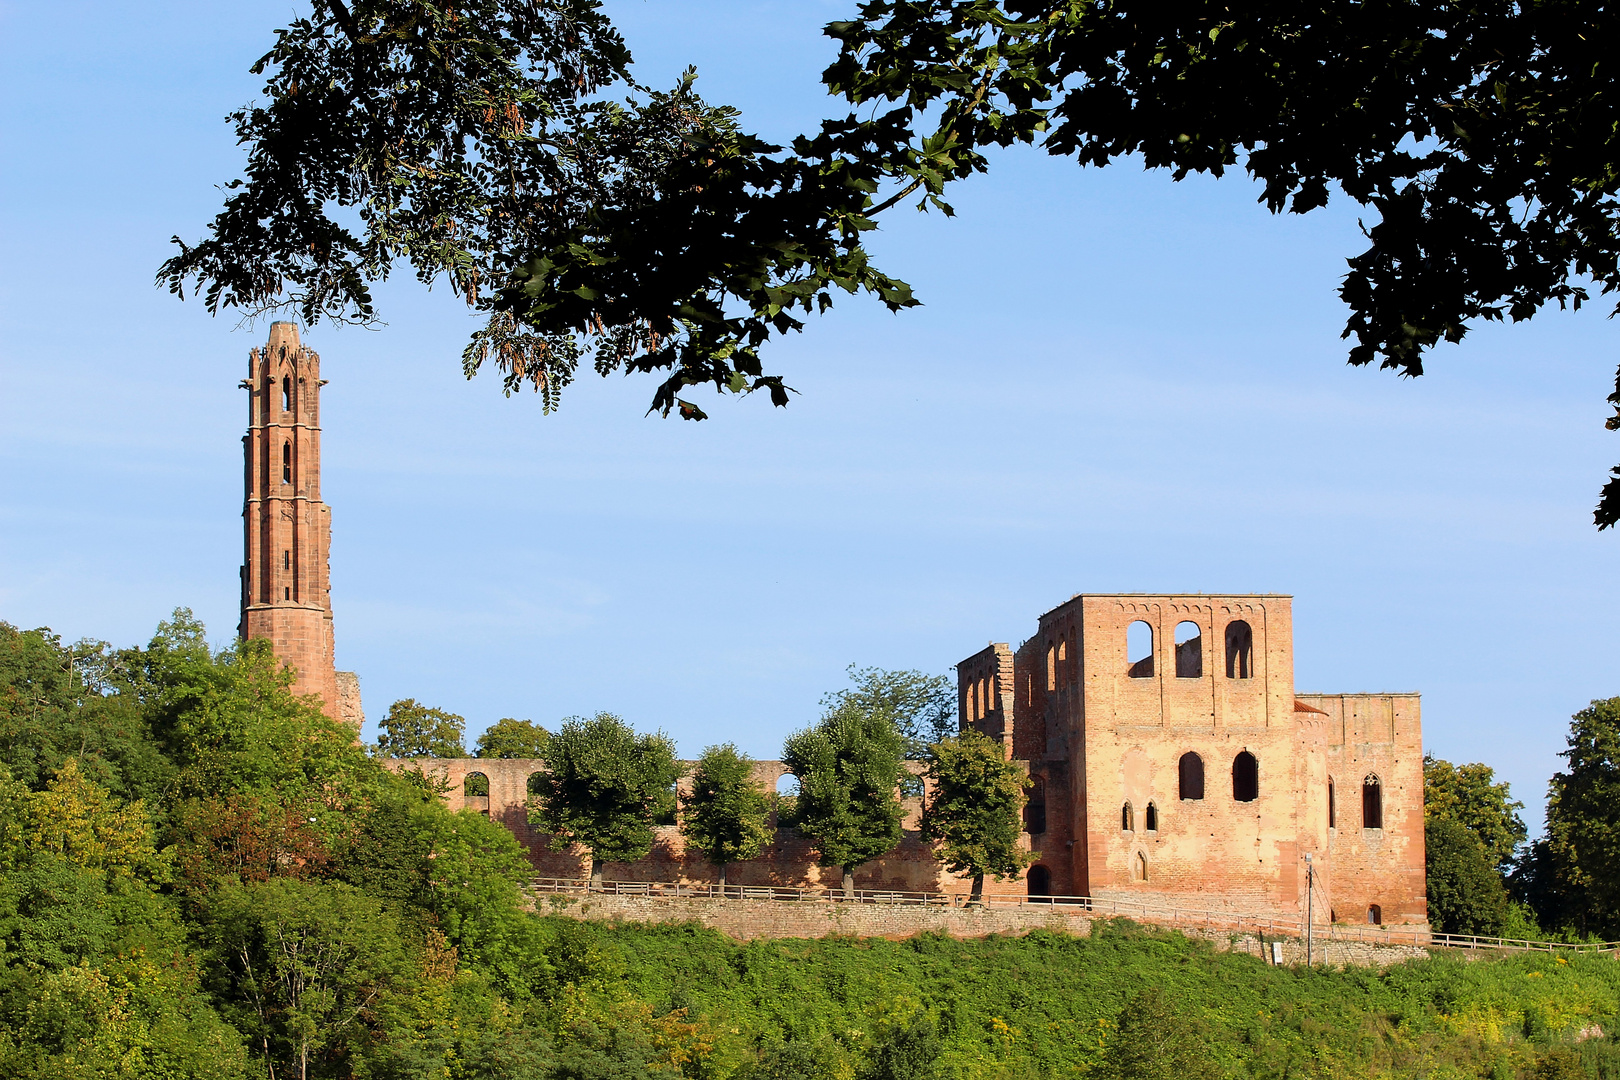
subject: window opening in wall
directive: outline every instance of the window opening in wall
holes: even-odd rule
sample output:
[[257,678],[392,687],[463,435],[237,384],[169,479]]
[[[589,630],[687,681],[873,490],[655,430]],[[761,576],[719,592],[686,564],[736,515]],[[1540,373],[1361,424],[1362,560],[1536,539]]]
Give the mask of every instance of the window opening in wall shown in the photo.
[[284,376],[282,382],[282,410],[289,413],[292,409],[292,394],[290,377]]
[[1147,622],[1139,620],[1130,624],[1127,631],[1127,645],[1128,675],[1133,678],[1151,678],[1154,674],[1153,630]]
[[1336,803],[1333,777],[1329,777],[1327,789],[1327,810],[1328,826],[1331,830],[1336,827]]
[[1134,830],[1134,817],[1131,805],[1128,801],[1122,806],[1121,821],[1121,830],[1129,832]]
[[1133,868],[1135,881],[1143,882],[1147,881],[1148,877],[1147,860],[1144,852],[1137,852]]
[[290,586],[284,586],[284,600],[290,600]]
[[1038,864],[1030,867],[1027,876],[1027,891],[1030,896],[1051,896],[1050,872],[1047,867]]
[[489,797],[489,781],[487,775],[480,772],[467,773],[464,778],[463,791],[465,796],[472,797]]
[[291,460],[290,441],[285,441],[283,446],[282,465],[282,480],[285,484],[291,481]]
[[1158,828],[1157,812],[1155,804],[1151,802],[1147,805],[1145,812],[1145,830],[1151,832],[1156,832]]
[[1030,835],[1040,835],[1046,831],[1046,805],[1044,793],[1044,778],[1036,777],[1032,781],[1024,811],[1026,830]]
[[1191,679],[1202,678],[1202,653],[1201,630],[1196,622],[1184,621],[1177,624],[1175,632],[1176,677]]
[[284,570],[290,570],[290,549],[284,550]]
[[1056,670],[1055,674],[1057,685],[1061,688],[1068,685],[1068,652],[1066,638],[1060,638],[1056,656]]
[[1179,759],[1179,798],[1183,800],[1202,800],[1204,796],[1204,765],[1197,753],[1187,752]]
[[1258,763],[1256,757],[1247,751],[1242,751],[1235,757],[1232,768],[1233,798],[1239,802],[1254,802],[1258,796]]
[[1056,690],[1056,651],[1055,646],[1049,646],[1046,659],[1046,688],[1049,692]]
[[1368,923],[1374,925],[1381,925],[1382,921],[1381,906],[1374,904],[1369,906],[1367,917]]
[[1225,631],[1225,654],[1226,674],[1229,679],[1249,679],[1252,675],[1252,654],[1253,636],[1251,627],[1246,621],[1237,620],[1228,624]]
[[1383,829],[1382,788],[1377,775],[1369,774],[1364,780],[1362,791],[1363,813],[1363,827],[1369,829]]

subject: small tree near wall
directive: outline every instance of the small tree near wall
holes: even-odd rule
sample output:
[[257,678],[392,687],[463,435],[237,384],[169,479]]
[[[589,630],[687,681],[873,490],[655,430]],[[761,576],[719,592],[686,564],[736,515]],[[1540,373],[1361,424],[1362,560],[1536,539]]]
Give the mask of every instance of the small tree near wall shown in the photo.
[[848,700],[838,706],[817,725],[790,737],[784,749],[784,762],[801,783],[797,804],[797,828],[814,842],[821,866],[842,866],[844,896],[852,898],[854,868],[893,849],[900,842],[903,813],[899,798],[904,740],[894,722],[884,713],[866,710]]
[[934,743],[928,775],[933,787],[921,821],[923,835],[936,845],[936,855],[952,873],[972,874],[971,904],[981,903],[985,874],[993,874],[999,879],[1015,876],[1031,861],[1031,853],[1019,847],[1024,792],[1031,782],[1023,770],[1006,759],[1000,745],[978,731],[965,730],[957,736]]
[[567,719],[546,744],[548,769],[532,778],[531,825],[551,834],[553,851],[577,844],[591,851],[590,883],[600,886],[603,863],[632,861],[644,857],[652,848],[654,820],[674,812],[673,787],[679,775],[672,739],[662,733],[639,735],[617,716],[603,712],[588,720],[577,717]]
[[406,758],[417,757],[444,758],[466,757],[462,744],[465,721],[461,716],[419,704],[413,699],[403,699],[393,703],[379,725],[378,752],[382,756]]
[[691,792],[682,798],[682,835],[719,869],[719,884],[725,886],[728,863],[756,859],[772,835],[767,824],[770,807],[768,795],[751,777],[751,760],[730,743],[706,748],[693,774]]

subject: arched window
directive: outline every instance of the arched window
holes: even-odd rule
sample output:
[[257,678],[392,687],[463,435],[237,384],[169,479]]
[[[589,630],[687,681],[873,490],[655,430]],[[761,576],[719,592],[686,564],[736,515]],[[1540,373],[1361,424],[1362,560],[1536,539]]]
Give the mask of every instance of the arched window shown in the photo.
[[1329,776],[1327,790],[1327,811],[1328,827],[1332,829],[1336,828],[1336,802],[1334,784],[1333,778]]
[[1066,637],[1059,639],[1056,656],[1056,681],[1059,689],[1068,685],[1068,653]]
[[474,797],[489,797],[489,781],[487,775],[481,772],[471,772],[464,777],[463,792],[465,796]]
[[1229,679],[1249,679],[1252,675],[1252,658],[1253,638],[1252,629],[1246,621],[1236,620],[1227,625],[1225,632],[1225,654],[1226,674]]
[[1027,832],[1032,836],[1043,834],[1046,829],[1046,805],[1044,789],[1044,778],[1034,776],[1024,810],[1024,818]]
[[1176,677],[1195,679],[1202,677],[1202,651],[1201,630],[1197,623],[1190,621],[1184,621],[1177,624],[1175,631],[1175,639]]
[[1056,680],[1057,673],[1056,666],[1056,646],[1049,646],[1046,658],[1046,690],[1055,691],[1057,687]]
[[1131,623],[1127,631],[1127,645],[1128,675],[1133,678],[1151,678],[1154,674],[1154,665],[1153,630],[1147,622],[1139,620]]
[[1134,816],[1131,804],[1127,801],[1122,808],[1121,827],[1122,831],[1134,831]]
[[1204,765],[1197,753],[1187,752],[1179,759],[1179,797],[1183,800],[1202,800],[1204,796]]
[[284,376],[282,380],[282,411],[287,412],[292,411],[292,390],[290,377]]
[[1363,827],[1367,829],[1383,829],[1382,787],[1379,778],[1373,774],[1369,774],[1364,780],[1362,791]]
[[1051,895],[1050,872],[1047,867],[1038,864],[1030,867],[1027,876],[1027,887],[1028,895],[1032,897],[1043,897]]
[[1148,872],[1146,854],[1139,851],[1136,855],[1133,866],[1133,874],[1136,881],[1143,882],[1148,880]]
[[1145,825],[1146,831],[1152,832],[1156,832],[1158,828],[1157,812],[1155,804],[1151,802],[1147,806],[1145,812]]
[[291,455],[290,440],[284,442],[282,460],[282,481],[289,484],[291,480]]
[[1372,925],[1381,925],[1382,921],[1381,905],[1373,904],[1369,906],[1367,918],[1368,923]]
[[1252,802],[1258,798],[1258,762],[1254,755],[1246,751],[1241,751],[1233,761],[1232,771],[1233,799],[1239,802]]
[[784,797],[795,797],[799,794],[800,786],[798,778],[791,773],[783,773],[776,781],[775,789],[778,795]]

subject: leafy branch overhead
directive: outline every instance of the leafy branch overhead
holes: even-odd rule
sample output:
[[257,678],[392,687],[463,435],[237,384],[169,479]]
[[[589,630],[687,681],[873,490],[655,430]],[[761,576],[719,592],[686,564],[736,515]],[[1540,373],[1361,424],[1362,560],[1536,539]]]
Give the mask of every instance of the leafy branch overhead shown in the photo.
[[[211,310],[295,307],[303,318],[376,319],[370,286],[403,262],[426,284],[442,279],[488,320],[463,353],[469,376],[493,361],[510,392],[530,383],[552,409],[586,357],[597,371],[662,373],[651,408],[701,420],[704,411],[678,395],[699,384],[786,401],[790,389],[764,366],[761,349],[846,293],[870,293],[893,311],[917,304],[908,286],[873,265],[863,242],[882,212],[909,200],[950,213],[945,187],[988,167],[986,150],[1026,142],[1095,167],[1131,155],[1178,178],[1241,167],[1260,182],[1270,211],[1310,212],[1338,190],[1371,211],[1366,249],[1350,258],[1342,286],[1350,362],[1421,375],[1425,350],[1461,339],[1479,320],[1527,320],[1550,304],[1573,308],[1620,286],[1614,13],[1595,0],[1526,5],[1509,0],[1163,4],[1137,0],[873,0],[825,30],[841,47],[822,81],[849,109],[782,147],[741,131],[736,111],[698,98],[692,70],[667,92],[638,85],[624,41],[592,0],[478,0],[454,6],[417,0],[311,0],[309,16],[284,29],[254,71],[266,75],[265,103],[232,114],[249,162],[204,241],[181,247],[158,274],[174,293],[198,292]],[[1620,522],[1620,467],[1595,514],[1601,528]],[[1620,379],[1610,422],[1620,428]]]

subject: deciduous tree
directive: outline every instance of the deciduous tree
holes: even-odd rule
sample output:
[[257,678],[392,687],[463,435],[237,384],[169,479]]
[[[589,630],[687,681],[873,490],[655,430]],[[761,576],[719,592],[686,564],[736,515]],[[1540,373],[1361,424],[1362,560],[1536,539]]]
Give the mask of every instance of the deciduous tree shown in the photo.
[[844,896],[852,896],[855,868],[893,849],[900,842],[903,813],[899,797],[905,741],[891,717],[880,711],[866,711],[853,702],[842,702],[816,725],[789,737],[784,748],[784,762],[801,784],[796,811],[797,828],[814,842],[821,865],[842,867]]
[[592,885],[600,885],[603,863],[629,861],[644,857],[652,847],[654,821],[675,811],[674,786],[679,775],[672,741],[665,733],[638,734],[617,716],[602,711],[589,720],[570,717],[548,741],[547,770],[536,777],[530,811],[531,824],[551,834],[553,851],[575,843],[590,851]]
[[545,728],[530,721],[503,717],[477,739],[475,756],[483,758],[515,759],[520,758],[543,758],[549,734]]
[[928,776],[934,785],[921,820],[922,833],[936,845],[936,855],[951,872],[972,875],[971,903],[981,902],[986,873],[1001,879],[1017,875],[1031,860],[1031,854],[1017,843],[1022,832],[1021,814],[1029,781],[1025,771],[1006,759],[1000,745],[978,731],[968,730],[933,744]]
[[1569,767],[1555,774],[1549,784],[1545,838],[1531,847],[1524,873],[1516,876],[1516,890],[1531,902],[1542,925],[1613,938],[1620,936],[1620,698],[1598,700],[1574,715],[1564,756]]
[[462,744],[465,721],[463,717],[440,709],[424,706],[412,699],[403,699],[393,703],[380,723],[377,750],[382,756],[397,757],[460,758],[467,756]]
[[1427,819],[1425,827],[1425,846],[1428,913],[1433,928],[1441,933],[1489,936],[1502,936],[1508,915],[1508,896],[1501,876],[1492,865],[1489,854],[1474,832],[1454,818],[1442,815]]
[[1518,813],[1524,804],[1511,798],[1508,782],[1496,781],[1492,767],[1477,763],[1458,766],[1432,756],[1424,756],[1425,793],[1424,797],[1425,817],[1428,821],[1446,818],[1456,821],[1468,829],[1484,847],[1491,864],[1504,874],[1511,870],[1517,848],[1527,838],[1527,828]]
[[898,729],[905,743],[905,757],[920,761],[928,757],[930,744],[953,735],[956,729],[956,693],[951,680],[942,675],[930,675],[914,670],[888,670],[875,667],[859,668],[852,664],[846,669],[853,686],[826,695],[821,703],[825,714],[847,706],[862,712],[884,717]]
[[689,843],[718,867],[720,885],[725,886],[727,867],[730,863],[755,859],[771,837],[767,826],[770,804],[767,794],[751,777],[752,759],[740,753],[732,743],[705,748],[693,773],[690,792],[682,797],[681,831]]

